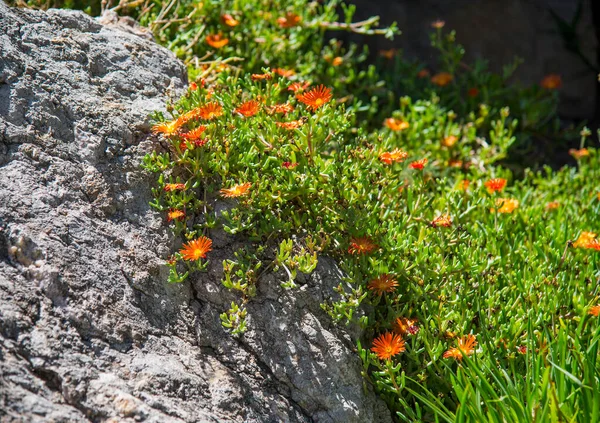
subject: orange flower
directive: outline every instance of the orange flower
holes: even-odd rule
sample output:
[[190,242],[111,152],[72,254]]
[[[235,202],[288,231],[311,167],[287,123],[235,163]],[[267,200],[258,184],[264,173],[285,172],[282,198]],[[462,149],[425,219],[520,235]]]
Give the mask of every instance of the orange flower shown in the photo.
[[445,21],[441,20],[437,20],[433,22],[432,22],[431,26],[436,29],[440,29],[444,27],[445,25]]
[[288,90],[294,92],[303,91],[310,86],[310,82],[293,82],[289,87],[288,85]]
[[502,191],[506,185],[507,181],[506,179],[502,178],[497,178],[486,181],[484,185],[490,193]]
[[409,164],[409,168],[410,167],[417,170],[423,170],[425,165],[427,164],[428,160],[427,158],[424,158],[413,162]]
[[554,90],[560,88],[562,85],[562,79],[560,75],[556,74],[550,74],[545,76],[542,80],[540,84],[542,88],[550,90]]
[[590,308],[587,313],[593,316],[598,317],[600,314],[600,305],[596,305],[591,307]]
[[298,166],[298,163],[294,163],[286,161],[282,163],[282,167],[286,168],[287,169],[293,169]]
[[517,347],[517,352],[518,352],[523,355],[527,353],[527,347],[523,345],[521,345]]
[[293,120],[295,121],[283,122],[276,122],[276,125],[282,128],[289,130],[293,130],[298,128],[303,125],[304,121],[302,120]]
[[448,350],[443,354],[443,358],[454,358],[458,360],[463,360],[463,354],[469,356],[473,354],[476,344],[477,346],[476,337],[470,333],[470,335],[464,336],[458,339],[458,348],[453,347]]
[[185,190],[185,184],[183,183],[166,183],[164,187],[164,191],[168,192],[176,190]]
[[357,238],[352,238],[350,244],[348,251],[350,254],[357,255],[362,255],[367,254],[377,249],[379,247],[374,243],[373,243],[369,237],[359,237]]
[[470,183],[470,181],[468,180],[463,180],[460,187],[462,190],[467,191],[469,187]]
[[406,350],[404,341],[401,336],[388,332],[386,333],[381,335],[373,341],[373,346],[370,350],[377,355],[380,360],[388,360],[392,357]]
[[227,189],[224,188],[220,190],[221,194],[225,197],[228,198],[232,198],[239,197],[245,195],[248,191],[252,184],[250,183],[246,183],[242,184],[239,184]]
[[457,168],[461,168],[463,166],[463,162],[462,160],[454,159],[450,159],[448,163],[448,166]]
[[185,219],[185,213],[183,210],[173,209],[169,211],[167,215],[167,221],[169,222],[173,220],[183,220],[184,217]]
[[225,14],[221,16],[221,20],[223,23],[224,24],[228,26],[233,27],[237,26],[239,23],[239,21],[234,18],[233,17],[233,16],[229,14]]
[[331,100],[332,97],[331,90],[323,85],[319,85],[311,90],[297,96],[298,101],[302,102],[309,107],[313,109],[313,111],[324,105]]
[[192,141],[200,139],[202,135],[208,127],[202,125],[197,128],[192,130],[185,133],[180,134],[180,137],[186,140]]
[[212,34],[214,35],[210,35],[206,36],[206,42],[212,47],[218,49],[223,47],[229,43],[229,39],[228,38],[224,38],[222,34]]
[[401,162],[405,160],[408,156],[408,154],[402,150],[396,149],[390,152],[385,152],[379,155],[379,160],[384,163],[388,165],[389,165],[395,162]]
[[553,202],[548,202],[545,207],[546,210],[551,211],[549,210],[554,210],[558,208],[559,208],[560,204],[558,201],[551,201]]
[[196,91],[198,87],[198,86],[195,82],[191,82],[189,85],[189,89],[192,91]]
[[471,88],[467,91],[467,95],[472,98],[477,97],[479,94],[479,89],[474,87],[472,88]]
[[587,148],[584,148],[580,149],[571,149],[569,150],[569,154],[573,156],[575,159],[579,160],[584,157],[589,155],[590,154],[588,149]]
[[451,147],[456,144],[457,140],[458,142],[458,137],[453,135],[450,135],[442,139],[442,145],[446,146],[447,147]]
[[234,110],[238,113],[246,117],[250,117],[255,115],[259,110],[260,104],[258,101],[254,100],[250,100],[242,104],[237,108]]
[[400,131],[409,128],[410,126],[409,122],[405,121],[401,119],[392,118],[388,118],[384,120],[384,125],[390,129],[394,131]]
[[382,295],[385,291],[390,293],[393,292],[398,285],[398,283],[392,275],[386,274],[382,274],[368,283],[367,288],[372,291],[378,295]]
[[302,19],[300,16],[294,13],[290,12],[286,13],[285,17],[279,17],[277,20],[278,25],[282,28],[290,28],[299,25]]
[[388,60],[393,59],[397,52],[397,49],[391,48],[393,49],[385,50],[380,50],[379,52],[380,56],[381,56]]
[[589,249],[593,249],[597,251],[600,251],[600,241],[597,239],[593,239],[586,244],[585,248]]
[[595,233],[591,232],[583,231],[580,235],[578,239],[573,243],[573,247],[576,248],[588,248],[588,245],[593,241],[594,241],[597,235]]
[[431,78],[431,82],[437,85],[442,87],[447,85],[453,80],[453,76],[449,73],[445,72],[442,72],[435,75]]
[[445,214],[437,217],[431,222],[431,224],[434,228],[437,227],[448,227],[452,226],[452,220],[449,214]]
[[497,207],[501,207],[497,210],[491,207],[490,211],[493,212],[497,211],[499,213],[512,213],[515,209],[519,207],[519,201],[514,199],[506,198],[498,198],[495,203]]
[[208,237],[202,236],[203,237],[187,242],[189,243],[184,244],[180,252],[184,260],[193,261],[199,260],[201,258],[206,258],[206,254],[212,250],[212,242]]
[[430,71],[427,69],[422,69],[417,73],[417,77],[422,79],[430,76]]
[[283,77],[289,78],[290,77],[296,74],[294,70],[283,69],[281,68],[276,68],[272,70],[274,71],[273,72]]
[[416,323],[417,319],[397,318],[394,325],[394,330],[398,333],[403,336],[408,334],[415,335],[420,330]]
[[209,120],[219,117],[223,115],[223,111],[222,107],[219,103],[215,102],[211,102],[197,109],[196,114],[204,119]]
[[264,80],[268,80],[272,79],[272,74],[270,73],[265,73],[261,74],[253,74],[252,73],[251,78],[253,81]]
[[287,103],[283,104],[276,104],[270,107],[269,108],[268,110],[270,114],[274,114],[277,113],[285,115],[293,111],[294,109],[293,105],[289,104],[290,103]]
[[339,57],[335,57],[332,62],[332,65],[338,67],[336,66],[341,66],[339,65],[343,64],[343,58],[338,56]]

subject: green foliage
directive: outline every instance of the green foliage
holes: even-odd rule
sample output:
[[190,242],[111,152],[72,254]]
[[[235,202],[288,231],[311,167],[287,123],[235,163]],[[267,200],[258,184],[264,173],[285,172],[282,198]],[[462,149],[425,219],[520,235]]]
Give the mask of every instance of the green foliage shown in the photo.
[[[323,256],[335,257],[345,277],[322,307],[336,322],[358,321],[366,331],[358,346],[365,376],[401,421],[430,422],[596,421],[600,412],[598,345],[600,330],[592,307],[599,303],[600,246],[588,232],[598,232],[600,163],[597,149],[588,148],[590,131],[582,130],[576,168],[525,170],[516,175],[503,166],[511,150],[538,152],[530,140],[540,135],[560,140],[554,147],[565,151],[567,133],[558,129],[556,117],[557,92],[547,88],[514,86],[508,82],[519,62],[507,66],[500,76],[489,71],[485,62],[464,63],[464,49],[455,42],[455,33],[436,28],[431,43],[440,52],[439,71],[425,76],[423,65],[389,54],[375,65],[366,65],[367,51],[326,38],[325,31],[338,30],[392,36],[396,28],[375,29],[376,18],[352,24],[354,8],[335,1],[321,2],[256,0],[242,1],[147,1],[120,3],[117,10],[130,14],[152,29],[156,38],[188,63],[195,84],[167,113],[155,113],[156,149],[144,158],[144,167],[156,175],[153,205],[185,243],[223,231],[244,241],[223,264],[222,284],[239,296],[221,315],[222,324],[237,336],[247,330],[247,305],[257,294],[257,284],[268,271],[283,288],[295,288],[301,273],[310,274]],[[179,251],[168,260],[170,283],[182,283],[193,272],[205,270],[212,254],[206,247],[207,258],[191,259]],[[388,359],[370,349],[381,334],[396,331],[406,344]],[[206,37],[218,34],[229,41],[222,47],[210,47]],[[469,334],[478,342],[472,350],[457,349]],[[506,181],[492,190],[487,185],[497,177]],[[312,84],[295,92],[291,88],[306,81]],[[334,97],[315,87],[323,83]],[[317,105],[307,93],[323,98]],[[64,6],[85,7],[74,2]]]

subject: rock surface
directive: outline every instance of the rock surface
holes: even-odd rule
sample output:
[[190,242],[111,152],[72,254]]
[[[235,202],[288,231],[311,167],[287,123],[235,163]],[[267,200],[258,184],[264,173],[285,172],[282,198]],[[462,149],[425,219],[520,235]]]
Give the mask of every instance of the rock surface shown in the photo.
[[149,208],[151,177],[139,169],[142,155],[150,149],[148,112],[165,107],[167,96],[180,94],[186,83],[185,68],[170,52],[127,30],[104,26],[81,13],[52,10],[45,12],[10,9],[0,1],[0,422],[390,422],[390,412],[360,377],[361,366],[349,334],[332,325],[318,305],[340,281],[335,263],[323,259],[314,273],[295,292],[282,291],[274,274],[260,280],[258,298],[249,304],[250,332],[238,339],[225,333],[218,318],[234,298],[220,284],[222,261],[240,241],[213,232],[214,244],[209,271],[179,285],[167,285],[164,260],[176,246],[161,217]]

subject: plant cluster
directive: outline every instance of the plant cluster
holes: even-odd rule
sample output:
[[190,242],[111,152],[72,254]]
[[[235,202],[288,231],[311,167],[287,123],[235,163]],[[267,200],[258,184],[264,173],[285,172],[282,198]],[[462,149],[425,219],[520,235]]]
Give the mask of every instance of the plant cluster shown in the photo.
[[[365,383],[372,383],[399,421],[497,422],[598,421],[600,412],[600,366],[598,359],[600,299],[599,152],[591,147],[590,130],[581,129],[579,148],[569,150],[575,164],[555,171],[547,167],[515,174],[502,165],[512,147],[527,148],[527,138],[543,132],[565,137],[555,130],[559,75],[549,75],[536,87],[520,87],[508,84],[515,65],[508,66],[501,76],[488,71],[484,63],[466,64],[453,32],[443,33],[443,22],[433,22],[432,44],[440,50],[439,70],[404,60],[396,51],[382,51],[376,65],[365,65],[366,52],[325,38],[325,30],[337,30],[392,35],[396,29],[376,30],[376,18],[352,24],[353,8],[335,1],[309,2],[298,0],[199,1],[145,0],[118,3],[117,9],[135,16],[190,65],[192,82],[187,93],[165,113],[155,114],[156,149],[144,159],[144,167],[158,176],[153,205],[182,240],[182,247],[166,260],[171,284],[185,281],[191,273],[205,270],[213,248],[210,234],[219,229],[248,240],[223,266],[223,286],[239,293],[239,300],[221,314],[222,324],[238,337],[247,329],[247,305],[257,294],[257,285],[265,271],[277,275],[284,290],[296,288],[298,273],[311,274],[324,254],[336,259],[345,276],[322,307],[337,322],[359,321],[365,332],[357,347],[364,366]],[[339,7],[346,15],[343,23],[336,22]]]

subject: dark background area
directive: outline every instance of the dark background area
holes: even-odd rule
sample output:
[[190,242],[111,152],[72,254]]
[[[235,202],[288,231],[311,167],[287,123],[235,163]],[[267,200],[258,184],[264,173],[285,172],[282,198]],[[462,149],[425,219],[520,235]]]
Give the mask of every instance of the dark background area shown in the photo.
[[563,85],[560,91],[560,117],[572,121],[587,121],[589,126],[597,128],[600,121],[600,85],[598,81],[598,71],[600,59],[600,0],[351,0],[357,7],[356,20],[361,20],[373,15],[380,15],[382,25],[388,25],[395,21],[402,33],[392,41],[379,37],[368,37],[352,36],[353,41],[368,44],[372,55],[383,49],[398,48],[402,50],[404,57],[422,60],[435,72],[437,66],[435,53],[430,45],[429,36],[432,22],[439,19],[446,21],[445,31],[456,30],[458,42],[464,46],[466,51],[465,62],[471,62],[478,58],[487,60],[492,70],[499,72],[517,56],[525,60],[515,73],[515,80],[527,84],[538,84],[545,75],[553,73],[562,75]]

